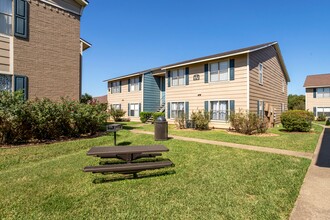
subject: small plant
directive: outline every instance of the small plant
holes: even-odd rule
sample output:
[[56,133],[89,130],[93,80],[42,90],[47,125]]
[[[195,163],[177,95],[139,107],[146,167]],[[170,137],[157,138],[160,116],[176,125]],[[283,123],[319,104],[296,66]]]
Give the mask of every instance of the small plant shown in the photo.
[[112,117],[115,122],[121,121],[121,119],[126,113],[127,112],[121,109],[116,109],[112,107],[111,106],[109,113],[111,117]]
[[175,124],[177,129],[184,129],[185,127],[185,114],[179,114],[179,116],[175,118]]
[[210,115],[210,113],[206,111],[204,111],[198,110],[197,112],[193,112],[191,115],[191,119],[194,121],[195,129],[200,130],[205,130],[209,129]]
[[153,115],[153,123],[158,117],[162,116],[165,117],[165,113],[163,112],[154,112]]
[[154,114],[151,112],[140,112],[140,116],[139,114],[140,118],[140,120],[143,124],[144,123]]
[[325,121],[326,119],[326,115],[325,114],[321,114],[317,117],[317,121]]
[[236,113],[232,112],[230,116],[230,121],[231,125],[237,132],[245,134],[250,135],[254,133],[264,133],[268,130],[268,125],[267,120],[264,119],[258,116],[254,113],[250,113],[239,111],[241,112]]
[[307,111],[303,110],[291,110],[283,113],[282,112],[281,118],[281,122],[284,128],[288,131],[309,132],[312,126],[312,121],[314,120],[314,116],[312,112]]
[[326,121],[326,125],[329,126],[330,126],[330,121],[329,117]]

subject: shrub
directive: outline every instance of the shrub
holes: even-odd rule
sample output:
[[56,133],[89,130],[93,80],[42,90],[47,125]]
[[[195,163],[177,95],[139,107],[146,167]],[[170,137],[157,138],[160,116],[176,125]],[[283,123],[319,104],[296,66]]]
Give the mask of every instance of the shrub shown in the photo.
[[57,139],[63,136],[69,137],[78,136],[89,133],[93,134],[99,130],[100,126],[104,124],[108,116],[103,106],[98,104],[84,104],[74,101],[63,99],[57,103],[48,99],[37,99],[34,101],[24,101],[22,92],[11,93],[7,92],[0,92],[0,143],[13,143],[26,142],[32,139],[43,140]]
[[27,104],[24,100],[22,92],[17,92],[13,93],[5,91],[1,91],[0,94],[0,143],[7,143],[24,142],[32,138],[31,127],[31,115]]
[[140,112],[140,116],[139,114],[140,118],[140,120],[143,124],[144,123],[154,114],[151,112]]
[[206,111],[204,111],[198,110],[197,112],[193,112],[191,115],[191,119],[193,120],[195,125],[195,129],[200,130],[205,130],[209,129],[210,115],[210,113]]
[[153,122],[159,117],[163,116],[164,117],[165,117],[165,113],[163,112],[154,112],[153,115]]
[[329,126],[330,124],[330,119],[326,120],[326,125]]
[[127,112],[121,109],[115,109],[112,107],[111,106],[109,113],[111,117],[112,117],[115,122],[121,121],[121,119],[126,113]]
[[310,112],[303,110],[291,110],[283,113],[282,112],[281,118],[281,122],[284,128],[288,131],[293,131],[306,132],[310,131],[310,130],[312,126],[312,121],[314,120],[314,116],[312,112]]
[[320,114],[317,119],[317,121],[325,121],[326,119],[326,115],[324,114]]
[[256,115],[258,114],[253,113],[241,112],[241,111],[237,113],[231,113],[230,117],[230,121],[231,125],[237,132],[250,135],[254,133],[264,133],[268,130],[268,125],[266,120],[258,116]]
[[175,118],[175,124],[177,129],[184,129],[185,127],[185,114],[179,114],[179,116]]

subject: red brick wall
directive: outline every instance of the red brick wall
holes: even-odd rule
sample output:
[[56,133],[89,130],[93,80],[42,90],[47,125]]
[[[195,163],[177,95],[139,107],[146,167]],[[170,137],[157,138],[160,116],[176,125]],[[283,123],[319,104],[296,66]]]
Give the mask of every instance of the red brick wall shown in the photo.
[[29,84],[28,90],[29,92],[29,99],[40,98],[44,97],[57,100],[61,97],[68,97],[72,99],[79,99],[80,89],[80,17],[36,0],[29,1],[29,39],[14,38],[14,73],[28,76]]

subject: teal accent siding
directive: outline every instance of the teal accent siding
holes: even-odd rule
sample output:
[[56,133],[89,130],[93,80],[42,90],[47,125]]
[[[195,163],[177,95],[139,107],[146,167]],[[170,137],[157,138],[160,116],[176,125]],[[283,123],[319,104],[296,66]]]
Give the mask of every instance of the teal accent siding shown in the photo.
[[235,113],[235,100],[230,100],[230,111],[231,113]]
[[208,101],[204,101],[204,111],[206,112],[210,111],[208,109]]
[[190,117],[189,112],[189,102],[185,102],[185,113],[184,111],[186,120],[189,120],[189,115]]
[[313,98],[316,98],[316,88],[314,88],[313,91]]
[[151,112],[155,112],[160,106],[160,78],[158,77],[154,77],[151,72],[144,74],[143,87],[143,111]]
[[204,67],[204,83],[208,83],[208,64],[205,64]]
[[14,28],[14,35],[18,37],[25,38],[29,37],[28,36],[28,5],[27,0],[15,0],[14,5]]

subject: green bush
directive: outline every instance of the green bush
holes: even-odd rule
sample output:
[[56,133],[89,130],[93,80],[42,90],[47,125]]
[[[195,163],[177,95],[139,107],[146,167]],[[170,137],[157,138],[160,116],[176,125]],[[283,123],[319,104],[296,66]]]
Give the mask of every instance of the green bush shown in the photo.
[[205,130],[209,129],[210,115],[210,113],[206,111],[204,111],[198,110],[197,112],[193,112],[191,115],[191,119],[194,121],[195,129],[200,130]]
[[164,117],[165,117],[165,113],[163,112],[154,112],[153,115],[153,122],[159,117],[163,116]]
[[151,112],[140,112],[140,116],[139,114],[140,118],[140,120],[143,124],[144,123],[154,114]]
[[24,100],[23,95],[21,92],[12,93],[4,91],[0,92],[0,143],[7,143],[24,142],[32,138],[31,128],[32,124],[31,113],[27,104]]
[[178,114],[180,115],[176,117],[175,120],[175,124],[177,129],[182,129],[186,128],[185,124],[186,120],[186,114]]
[[94,134],[99,130],[100,126],[105,123],[108,116],[103,105],[96,104],[85,104],[73,101],[62,99],[58,102],[55,102],[48,99],[37,99],[33,101],[24,101],[22,93],[18,92],[13,93],[5,92],[0,92],[0,144],[2,144],[26,142],[33,139],[41,141],[57,139],[64,136],[67,137],[76,137],[82,134]]
[[284,128],[288,131],[293,131],[306,132],[310,131],[310,130],[312,126],[312,121],[314,120],[314,116],[312,112],[310,112],[303,110],[291,110],[283,113],[282,112],[281,118],[281,122]]
[[121,119],[126,113],[127,112],[121,109],[115,109],[111,107],[109,113],[111,117],[112,117],[115,122],[121,121]]
[[326,120],[326,125],[329,126],[330,126],[330,120],[328,120],[330,119]]
[[326,115],[325,114],[321,114],[317,117],[317,121],[325,121],[326,119]]
[[241,112],[241,111],[237,113],[231,113],[230,117],[230,121],[231,125],[237,132],[245,134],[250,135],[254,133],[264,133],[268,130],[268,125],[266,120],[258,116],[256,115],[258,114],[253,113]]

